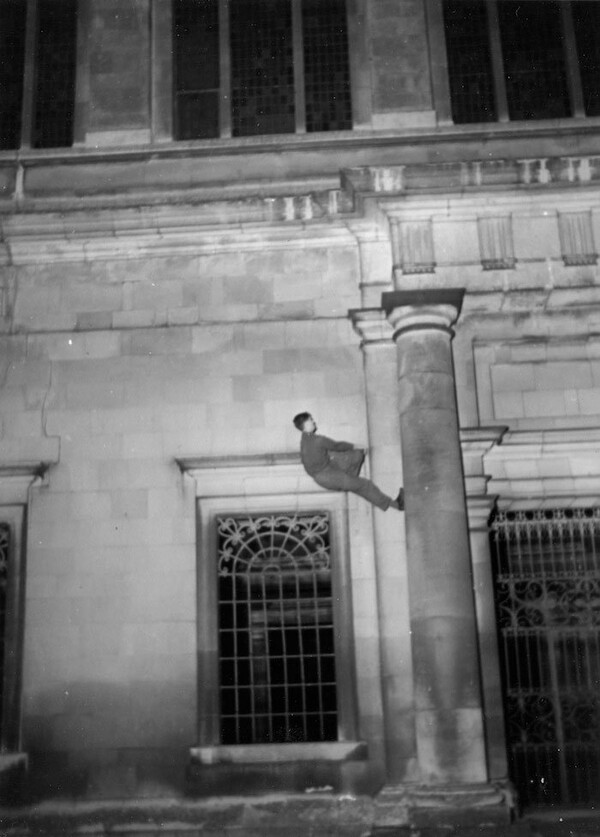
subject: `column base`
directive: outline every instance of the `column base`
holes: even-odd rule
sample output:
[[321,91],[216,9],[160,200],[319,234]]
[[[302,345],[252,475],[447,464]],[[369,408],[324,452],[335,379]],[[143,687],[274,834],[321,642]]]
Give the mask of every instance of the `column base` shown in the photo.
[[429,829],[433,836],[437,830],[445,834],[457,826],[474,828],[507,825],[513,819],[516,800],[514,791],[510,783],[506,781],[487,784],[449,785],[419,785],[385,786],[375,800],[375,819],[372,835],[382,837],[386,834],[403,833],[394,830],[421,828]]
[[28,757],[26,753],[8,753],[4,754],[0,754],[0,805],[15,806],[23,802],[25,790],[25,781],[28,764]]

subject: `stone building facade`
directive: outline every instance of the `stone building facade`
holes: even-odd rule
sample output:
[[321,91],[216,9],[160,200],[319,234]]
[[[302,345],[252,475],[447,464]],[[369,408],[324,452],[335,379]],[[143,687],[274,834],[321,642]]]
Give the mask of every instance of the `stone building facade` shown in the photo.
[[[405,822],[410,812],[455,806],[505,817],[513,782],[526,802],[589,802],[597,794],[600,654],[597,609],[600,580],[600,281],[600,107],[593,94],[600,72],[598,3],[528,3],[515,41],[516,3],[437,0],[228,0],[78,0],[0,0],[5,53],[20,43],[0,150],[0,544],[2,551],[2,768],[6,788],[21,769],[29,797],[126,798],[315,791],[375,799],[381,823]],[[292,416],[303,409],[315,414],[324,433],[368,449],[366,472],[389,494],[406,485],[406,513],[374,510],[356,496],[322,491],[302,471]],[[531,50],[542,28],[545,63]]]

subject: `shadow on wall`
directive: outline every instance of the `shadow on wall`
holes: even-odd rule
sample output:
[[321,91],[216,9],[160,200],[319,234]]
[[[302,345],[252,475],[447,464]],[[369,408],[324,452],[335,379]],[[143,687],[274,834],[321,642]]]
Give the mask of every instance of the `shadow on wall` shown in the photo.
[[183,795],[190,746],[196,743],[196,685],[188,682],[167,683],[139,680],[123,685],[112,683],[72,683],[36,695],[35,702],[38,712],[26,715],[23,734],[23,749],[29,754],[29,772],[26,794],[29,801],[52,797],[103,799],[147,798]]

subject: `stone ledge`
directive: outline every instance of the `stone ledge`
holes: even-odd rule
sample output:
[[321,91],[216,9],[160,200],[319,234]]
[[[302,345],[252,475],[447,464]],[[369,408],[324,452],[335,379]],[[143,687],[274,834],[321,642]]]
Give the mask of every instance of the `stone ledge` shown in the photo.
[[367,759],[367,746],[364,742],[350,741],[341,742],[325,742],[258,745],[248,745],[204,747],[200,746],[191,748],[190,753],[192,759],[206,765],[221,763],[257,764],[321,760],[330,761],[340,761],[352,759]]

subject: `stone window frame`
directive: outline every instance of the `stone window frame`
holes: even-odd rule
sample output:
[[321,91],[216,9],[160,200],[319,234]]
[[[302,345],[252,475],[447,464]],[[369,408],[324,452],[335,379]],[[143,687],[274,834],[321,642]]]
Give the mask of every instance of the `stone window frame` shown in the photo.
[[[432,86],[436,110],[439,124],[453,125],[449,81],[443,13],[443,0],[427,0],[428,28],[431,49],[439,51],[440,59],[432,63]],[[586,116],[572,12],[570,1],[560,4],[560,24],[564,38],[565,72],[571,115],[559,118],[560,122],[575,118],[590,120],[599,118],[592,116]],[[483,123],[456,123],[467,128],[480,124],[489,128],[498,124],[510,124],[509,109],[503,63],[498,12],[498,0],[484,0],[488,11],[488,33],[491,57],[492,75],[496,105],[496,120]],[[549,120],[526,120],[537,123]]]
[[7,655],[9,662],[4,676],[9,688],[5,687],[2,732],[0,740],[0,802],[7,789],[27,767],[27,753],[21,751],[21,705],[25,612],[27,514],[31,489],[35,486],[40,485],[49,467],[58,460],[54,453],[49,458],[41,460],[5,460],[0,463],[0,521],[9,523],[13,539],[11,550],[15,565],[10,593],[9,640],[12,653]]
[[[289,141],[305,135],[314,140],[328,136],[328,132],[318,132],[307,134],[298,123],[294,134],[257,135],[246,137],[231,138],[231,118],[221,120],[220,136],[212,139],[182,140],[175,139],[173,111],[174,89],[174,71],[172,45],[173,14],[171,0],[152,0],[151,49],[152,68],[151,113],[151,125],[153,142],[202,143],[223,141],[244,143],[269,140]],[[337,138],[340,134],[350,134],[357,129],[370,127],[372,106],[371,101],[369,54],[367,41],[366,10],[367,0],[346,0],[346,7],[348,26],[350,85],[353,127],[347,131],[333,132]],[[229,75],[229,69],[222,60],[221,68],[226,80]],[[300,22],[299,15],[295,13],[294,20],[295,28]],[[228,35],[226,29],[222,28],[222,39]],[[228,6],[228,0],[221,0],[224,9]],[[291,0],[297,5],[300,0]],[[297,38],[296,27],[293,36]]]
[[20,715],[21,671],[23,644],[23,627],[25,572],[24,531],[25,517],[25,506],[20,504],[8,505],[0,504],[0,523],[8,525],[10,533],[8,554],[9,570],[8,575],[4,632],[5,652],[2,691],[3,696],[2,721],[0,728],[0,753],[18,752],[20,745]]
[[[348,497],[342,492],[327,492],[318,488],[302,469],[297,454],[214,459],[197,458],[177,459],[179,468],[195,482],[197,541],[197,570],[198,724],[198,743],[190,751],[191,758],[205,765],[224,763],[264,763],[300,761],[342,761],[367,758],[367,746],[358,736],[359,716],[353,633],[351,566]],[[336,679],[338,687],[338,740],[322,742],[222,745],[219,738],[217,609],[216,605],[216,542],[215,517],[223,514],[268,513],[279,512],[327,512],[330,520],[334,595],[334,617],[336,624]]]
[[[15,149],[7,149],[7,151],[22,150],[29,150],[33,148],[35,103],[37,25],[39,0],[24,0],[26,8],[24,47],[24,57],[22,77],[22,92],[20,137]],[[72,141],[70,147],[83,139],[83,125],[82,94],[89,81],[89,74],[87,61],[83,53],[87,47],[86,18],[87,4],[81,0],[75,0],[76,14],[75,56],[72,128]],[[51,148],[55,146],[41,145],[40,149]]]

